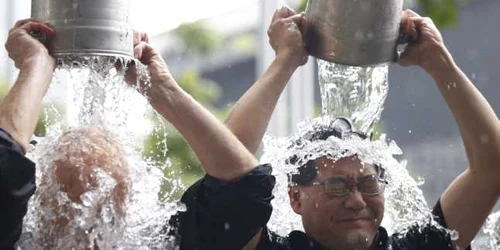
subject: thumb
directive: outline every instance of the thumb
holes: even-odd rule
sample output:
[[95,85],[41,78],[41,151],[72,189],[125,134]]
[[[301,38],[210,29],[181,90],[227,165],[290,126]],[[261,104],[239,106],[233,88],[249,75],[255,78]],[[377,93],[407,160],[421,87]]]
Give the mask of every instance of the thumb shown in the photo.
[[142,63],[149,66],[153,58],[158,57],[157,59],[161,60],[159,61],[163,61],[163,60],[159,54],[151,45],[144,41],[140,43],[134,48],[134,54],[137,59]]
[[397,63],[402,66],[410,66],[415,64],[414,59],[413,59],[416,52],[416,48],[410,43],[403,51],[398,59]]

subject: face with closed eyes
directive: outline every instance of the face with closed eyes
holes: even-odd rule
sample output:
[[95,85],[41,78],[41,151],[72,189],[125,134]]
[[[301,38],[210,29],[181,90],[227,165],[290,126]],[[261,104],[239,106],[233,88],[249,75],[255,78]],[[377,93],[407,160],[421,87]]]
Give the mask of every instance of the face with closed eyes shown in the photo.
[[[368,249],[376,236],[384,213],[384,198],[383,193],[372,192],[367,195],[368,191],[372,190],[373,185],[378,185],[378,174],[375,167],[370,164],[363,164],[355,157],[344,158],[335,162],[322,156],[315,161],[319,173],[312,182],[316,185],[298,185],[290,187],[289,193],[292,207],[296,213],[301,215],[304,228],[307,234],[327,249]],[[338,180],[342,180],[350,185],[350,191],[343,195],[338,190]],[[361,193],[359,188],[361,184],[365,192]],[[356,186],[356,182],[361,183]]]

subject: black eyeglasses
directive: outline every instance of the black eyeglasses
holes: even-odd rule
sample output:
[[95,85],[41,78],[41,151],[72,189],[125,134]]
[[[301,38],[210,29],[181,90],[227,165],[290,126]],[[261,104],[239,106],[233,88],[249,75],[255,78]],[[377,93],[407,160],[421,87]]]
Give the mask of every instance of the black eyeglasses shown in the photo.
[[347,178],[339,177],[335,177],[322,181],[316,181],[309,184],[312,186],[323,186],[326,193],[336,197],[343,197],[352,191],[353,187],[356,186],[358,191],[364,195],[370,196],[374,196],[384,192],[385,186],[388,182],[384,179],[380,178],[379,176],[374,174],[375,175],[370,175],[359,178],[357,181]]

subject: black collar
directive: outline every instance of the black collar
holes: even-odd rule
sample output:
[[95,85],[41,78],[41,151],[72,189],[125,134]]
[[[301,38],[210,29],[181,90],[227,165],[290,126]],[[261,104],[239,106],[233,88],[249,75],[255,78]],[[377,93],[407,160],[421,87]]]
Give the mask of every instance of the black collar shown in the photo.
[[[307,235],[303,232],[299,231],[292,231],[288,236],[289,245],[292,249],[297,250],[327,250],[322,247],[319,243]],[[377,237],[372,246],[372,249],[377,250],[384,250],[388,248],[389,241],[388,243],[389,238],[387,232],[383,227],[379,227]]]

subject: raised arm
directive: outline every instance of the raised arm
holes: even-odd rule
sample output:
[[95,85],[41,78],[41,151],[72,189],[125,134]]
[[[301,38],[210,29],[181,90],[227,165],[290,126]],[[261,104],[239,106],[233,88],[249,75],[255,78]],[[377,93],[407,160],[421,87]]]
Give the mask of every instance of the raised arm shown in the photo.
[[55,65],[54,59],[49,55],[47,50],[44,45],[30,35],[29,32],[42,32],[48,35],[54,34],[53,30],[45,24],[32,19],[26,19],[17,22],[15,26],[9,31],[9,36],[5,46],[8,52],[9,56],[14,62],[16,67],[20,70],[19,75],[14,85],[7,95],[0,104],[0,127],[7,131],[21,146],[25,152],[27,148],[36,126],[41,106],[41,102],[46,92],[51,81]]
[[271,25],[268,31],[269,39],[270,44],[276,53],[276,57],[272,63],[260,79],[241,97],[232,110],[225,122],[226,125],[251,153],[255,153],[258,148],[280,95],[292,75],[297,68],[307,62],[307,57],[301,31],[305,24],[305,18],[304,14],[297,14],[291,9],[287,7],[282,7],[274,14]]
[[54,62],[43,45],[28,34],[32,31],[38,31],[50,35],[55,32],[47,26],[34,20],[21,20],[9,32],[9,36],[5,47],[20,72],[15,84],[0,104],[0,230],[0,249],[14,249],[14,245],[21,235],[23,218],[27,211],[27,204],[35,189],[35,169],[34,163],[22,155],[27,148],[30,139],[34,131],[38,118],[42,99],[51,81],[54,67]]
[[445,219],[449,228],[458,231],[459,237],[455,244],[463,248],[469,245],[483,224],[500,195],[500,138],[500,123],[494,111],[487,101],[456,64],[444,44],[441,35],[430,18],[423,18],[411,11],[406,11],[402,24],[403,32],[418,39],[405,51],[400,60],[401,65],[419,65],[433,77],[442,95],[446,101],[458,125],[464,144],[469,164],[469,168],[452,182],[441,197],[441,204]]
[[258,163],[254,156],[248,152],[245,148],[231,132],[207,110],[197,102],[188,94],[180,88],[170,73],[166,64],[158,52],[145,42],[140,42],[135,48],[136,57],[140,59],[143,64],[148,65],[151,78],[151,86],[144,91],[154,109],[173,125],[180,132],[190,145],[203,166],[207,174],[211,176],[222,180],[231,181],[236,180],[249,172],[256,167]]

